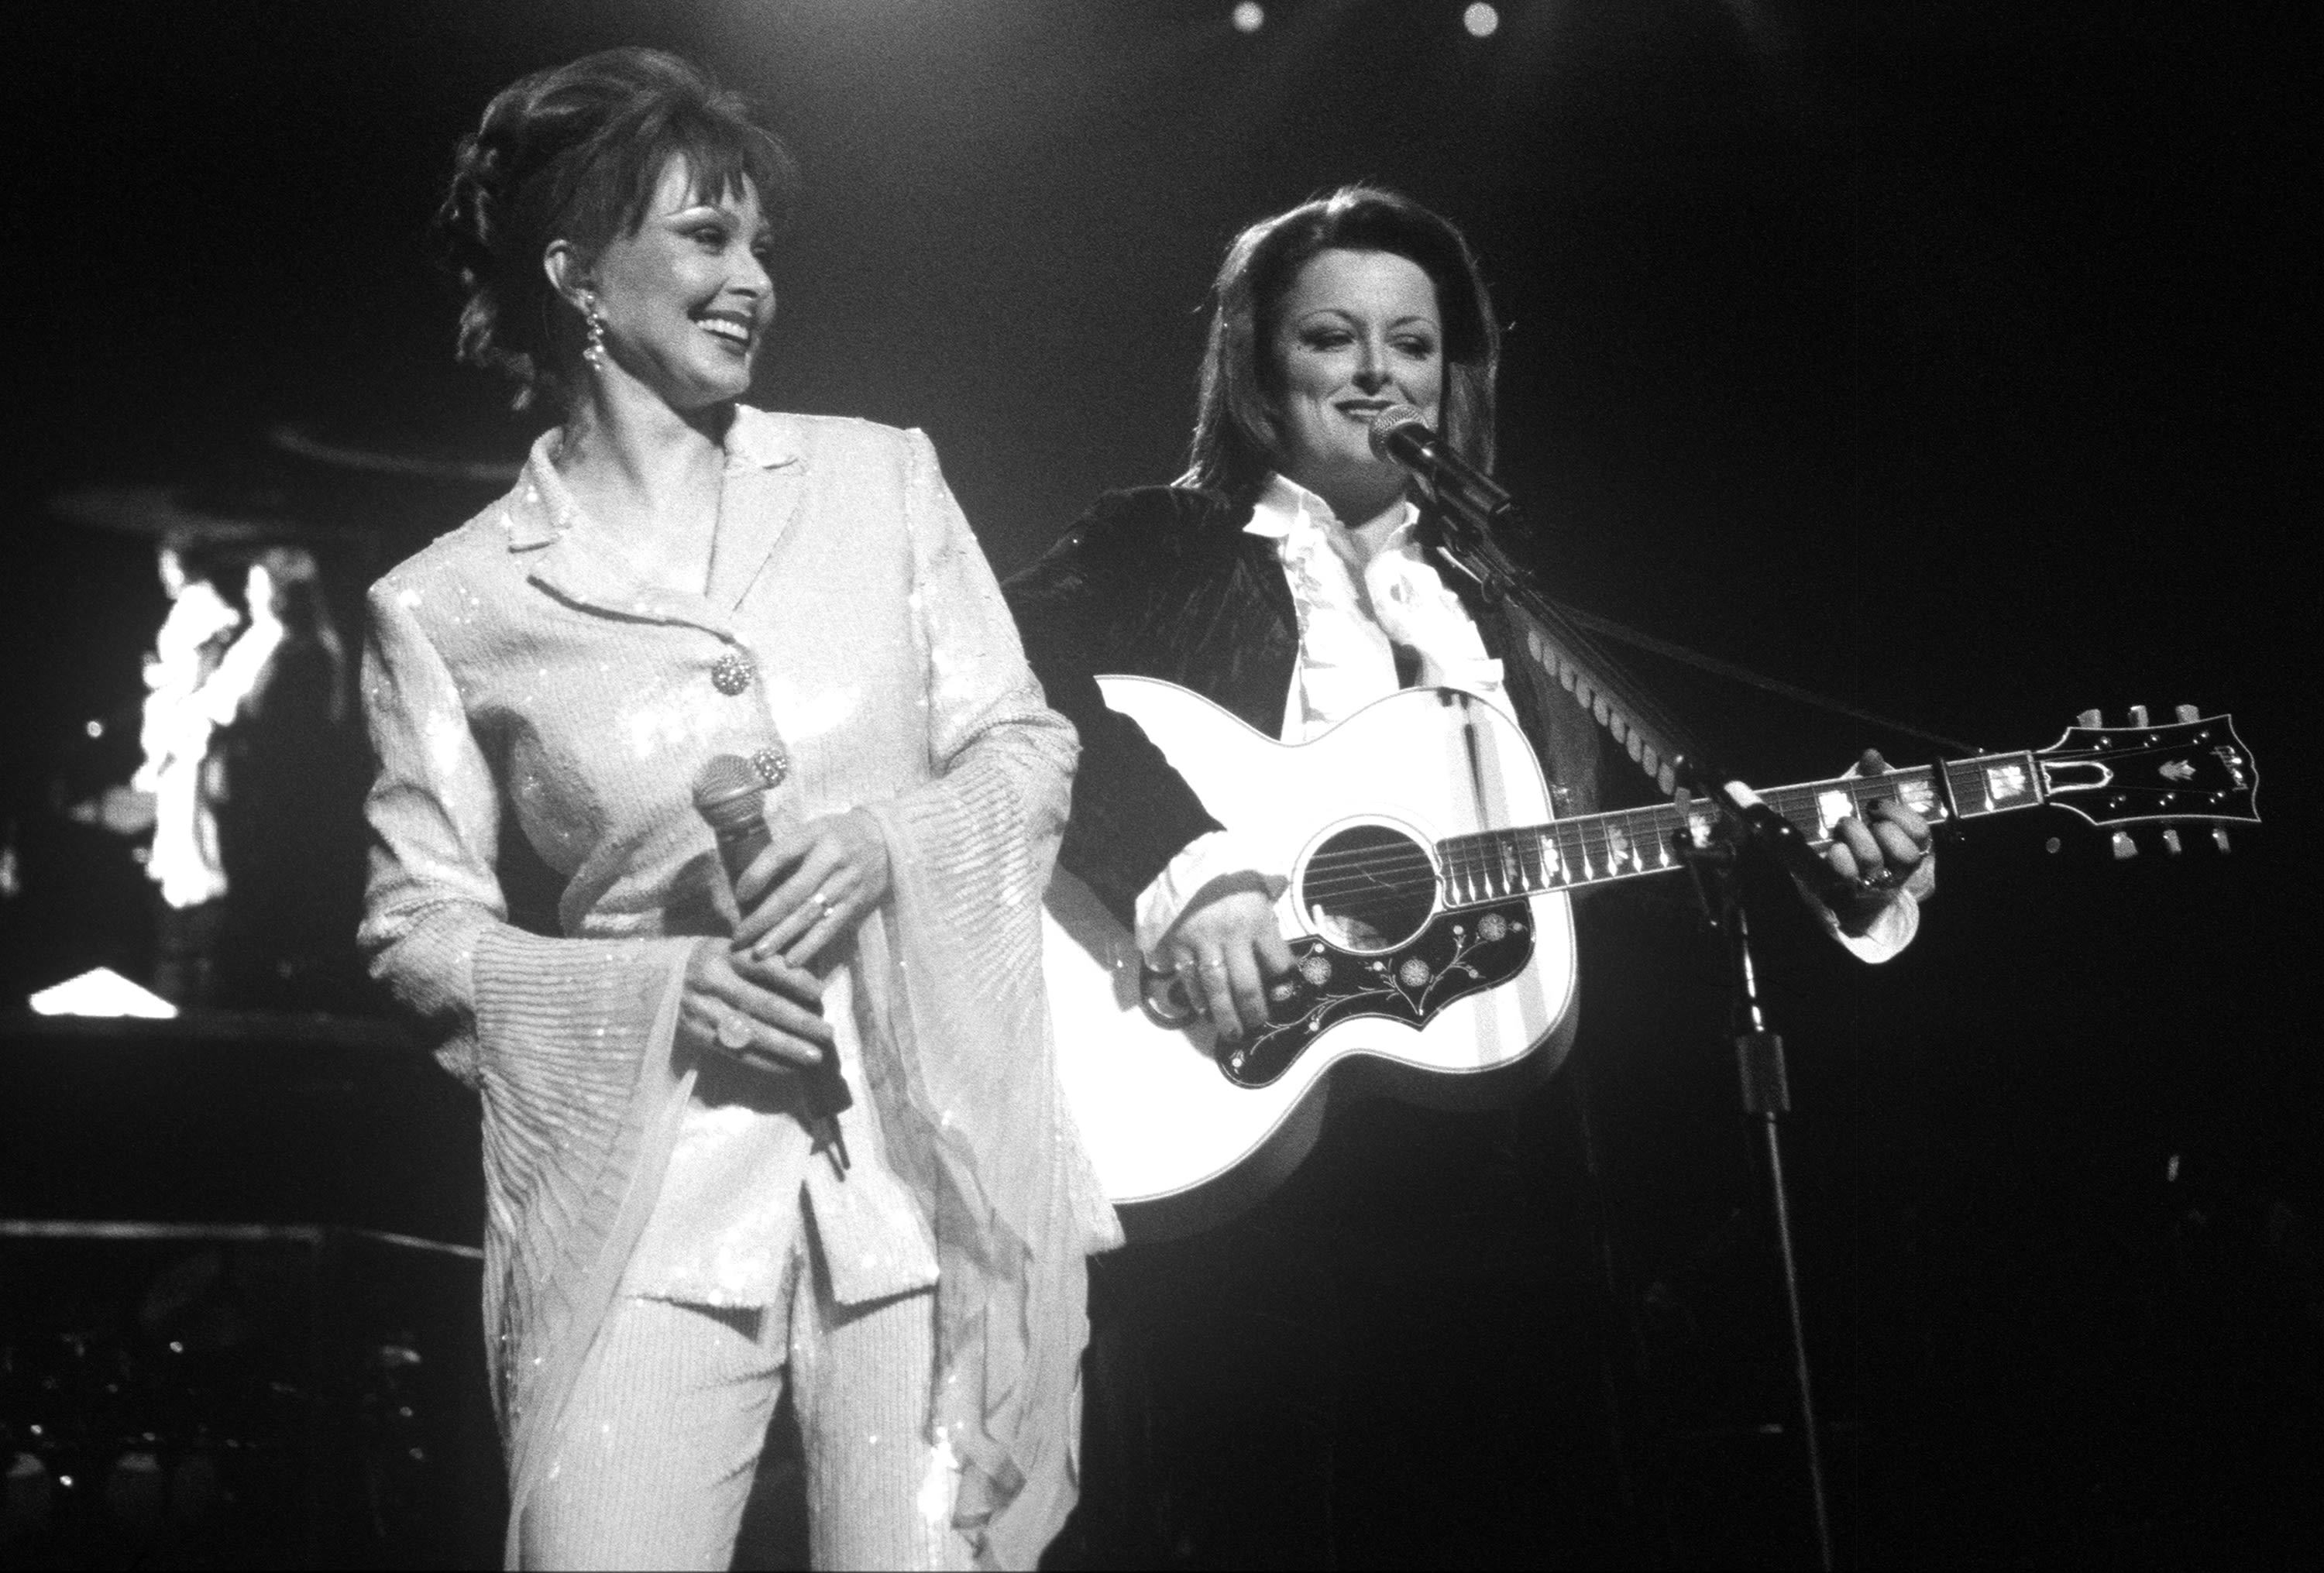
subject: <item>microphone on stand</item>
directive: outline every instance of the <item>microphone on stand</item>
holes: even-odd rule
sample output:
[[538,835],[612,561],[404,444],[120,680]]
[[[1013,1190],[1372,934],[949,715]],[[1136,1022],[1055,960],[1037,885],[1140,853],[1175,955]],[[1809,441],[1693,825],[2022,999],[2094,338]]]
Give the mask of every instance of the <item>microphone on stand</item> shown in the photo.
[[1793,878],[1829,908],[1842,910],[1863,892],[1863,887],[1840,874],[1813,850],[1799,829],[1740,780],[1710,783],[1708,795],[1722,804],[1741,821],[1751,837],[1768,851]]
[[1393,404],[1378,413],[1370,428],[1370,444],[1376,456],[1397,463],[1429,482],[1445,503],[1462,511],[1471,522],[1480,525],[1515,520],[1516,510],[1511,495],[1453,451],[1413,405]]
[[[759,774],[746,759],[729,754],[712,757],[698,773],[692,790],[695,806],[712,829],[731,888],[772,842],[762,807],[762,788]],[[853,1097],[842,1072],[835,1045],[816,1065],[801,1071],[799,1077],[810,1114],[807,1123],[817,1152],[829,1148],[842,1174],[850,1164],[837,1115],[853,1104]]]
[[[1388,406],[1373,418],[1369,440],[1376,456],[1397,463],[1432,483],[1441,502],[1471,529],[1474,538],[1452,560],[1496,593],[1515,590],[1519,605],[1563,644],[1586,650],[1586,644],[1488,527],[1517,525],[1520,517],[1509,494],[1458,455],[1413,406],[1399,403]],[[1698,756],[1657,741],[1654,750],[1729,812],[1792,877],[1829,906],[1840,909],[1861,893],[1861,887],[1834,871],[1792,823],[1739,781],[1724,779]],[[1634,700],[1618,705],[1628,726],[1635,729],[1639,708]],[[1646,734],[1675,740],[1676,732],[1659,722]],[[1589,681],[1603,695],[1609,689],[1601,676]],[[1489,571],[1480,574],[1474,559],[1481,559]]]

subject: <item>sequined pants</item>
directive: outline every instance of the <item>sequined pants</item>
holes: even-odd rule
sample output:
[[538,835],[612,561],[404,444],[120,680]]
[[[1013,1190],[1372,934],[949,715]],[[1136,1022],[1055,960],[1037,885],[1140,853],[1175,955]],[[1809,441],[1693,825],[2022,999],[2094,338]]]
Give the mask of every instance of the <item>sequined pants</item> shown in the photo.
[[764,1437],[788,1375],[805,1446],[811,1561],[816,1568],[968,1568],[969,1546],[949,1525],[955,1475],[923,1438],[933,1357],[933,1293],[921,1292],[861,1307],[838,1306],[820,1272],[794,1270],[788,1305],[739,1311],[624,1297],[611,1312],[577,1381],[556,1458],[527,1512],[519,1541],[524,1568],[728,1568]]

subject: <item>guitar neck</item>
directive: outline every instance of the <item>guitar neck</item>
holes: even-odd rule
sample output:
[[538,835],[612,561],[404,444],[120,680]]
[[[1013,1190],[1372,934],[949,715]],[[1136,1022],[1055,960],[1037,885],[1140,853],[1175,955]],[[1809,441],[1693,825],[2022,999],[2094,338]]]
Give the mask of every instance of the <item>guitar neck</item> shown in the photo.
[[[1710,844],[1720,821],[1717,805],[1697,799],[1683,808],[1667,804],[1447,838],[1437,843],[1444,902],[1455,906],[1655,874],[1682,867],[1679,837],[1698,847]],[[2020,750],[1901,769],[1876,777],[1835,778],[1762,791],[1760,797],[1816,845],[1830,842],[1841,817],[1864,814],[1875,803],[1895,798],[1932,823],[1958,818],[1965,820],[2041,805],[2046,800],[2043,776],[2032,751]]]

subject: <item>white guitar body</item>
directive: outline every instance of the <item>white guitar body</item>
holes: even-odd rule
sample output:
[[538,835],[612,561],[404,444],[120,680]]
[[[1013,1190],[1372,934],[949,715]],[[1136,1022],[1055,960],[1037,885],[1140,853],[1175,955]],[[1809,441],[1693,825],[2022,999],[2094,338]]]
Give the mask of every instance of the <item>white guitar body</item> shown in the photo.
[[[1265,870],[1291,877],[1277,912],[1311,980],[1323,985],[1327,952],[1337,971],[1299,1033],[1285,1028],[1286,1062],[1261,1086],[1237,1081],[1214,1051],[1214,1036],[1199,1016],[1175,1031],[1148,1012],[1142,961],[1131,938],[1080,881],[1060,870],[1048,894],[1045,924],[1047,980],[1065,1089],[1102,1180],[1134,1237],[1158,1237],[1213,1224],[1250,1204],[1290,1172],[1314,1143],[1330,1085],[1356,1080],[1416,1101],[1468,1108],[1502,1101],[1545,1078],[1562,1059],[1574,1029],[1575,977],[1571,899],[1563,890],[1460,906],[1434,892],[1425,961],[1413,924],[1351,928],[1316,898],[1330,888],[1335,857],[1346,887],[1351,840],[1377,829],[1427,850],[1448,836],[1548,821],[1551,810],[1539,766],[1517,723],[1493,705],[1452,689],[1409,689],[1371,705],[1314,742],[1291,747],[1268,739],[1191,691],[1149,678],[1099,677],[1108,705],[1136,721],[1218,819],[1258,849]],[[1487,953],[1508,957],[1508,976],[1488,980]]]
[[[1360,1079],[1414,1101],[1473,1106],[1493,1103],[1554,1072],[1572,1041],[1576,998],[1570,889],[1674,870],[1720,832],[1716,810],[1704,798],[1552,821],[1539,767],[1515,722],[1485,702],[1452,689],[1406,689],[1372,704],[1312,744],[1281,746],[1190,691],[1148,678],[1098,677],[1108,704],[1138,722],[1220,822],[1250,840],[1261,871],[1290,876],[1277,913],[1296,965],[1270,986],[1269,1025],[1222,1056],[1199,1017],[1173,1029],[1131,941],[1082,884],[1060,871],[1047,894],[1045,961],[1064,1085],[1102,1182],[1133,1238],[1180,1233],[1227,1218],[1283,1179],[1314,1145],[1329,1088]],[[1840,819],[1898,800],[1934,823],[2052,805],[2098,827],[2158,827],[2165,851],[2182,851],[2178,825],[2206,825],[2223,851],[2229,824],[2255,823],[2256,765],[2227,717],[2181,706],[2176,722],[2154,722],[2140,706],[2117,728],[2089,711],[2052,746],[1766,789],[1758,795],[1812,848],[1829,843]],[[2117,858],[2135,851],[2127,829],[2114,830]]]

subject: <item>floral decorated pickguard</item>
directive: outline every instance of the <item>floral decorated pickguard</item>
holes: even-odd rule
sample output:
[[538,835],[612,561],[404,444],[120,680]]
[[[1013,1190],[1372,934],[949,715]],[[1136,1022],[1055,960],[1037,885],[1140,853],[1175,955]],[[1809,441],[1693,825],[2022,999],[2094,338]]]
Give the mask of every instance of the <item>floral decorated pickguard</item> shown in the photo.
[[1219,1046],[1218,1063],[1228,1080],[1243,1088],[1263,1088],[1279,1078],[1318,1036],[1342,1020],[1378,1016],[1419,1026],[1453,1000],[1499,985],[1520,972],[1531,959],[1534,943],[1531,910],[1521,899],[1439,915],[1406,944],[1379,954],[1359,954],[1314,937],[1296,943],[1294,970],[1269,987],[1271,1026],[1246,1044]]

